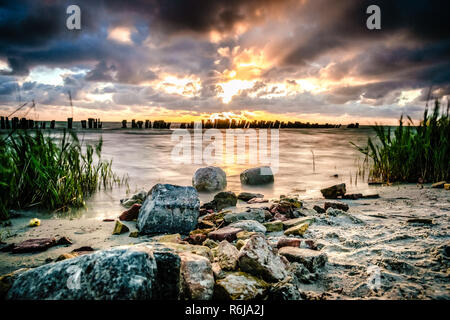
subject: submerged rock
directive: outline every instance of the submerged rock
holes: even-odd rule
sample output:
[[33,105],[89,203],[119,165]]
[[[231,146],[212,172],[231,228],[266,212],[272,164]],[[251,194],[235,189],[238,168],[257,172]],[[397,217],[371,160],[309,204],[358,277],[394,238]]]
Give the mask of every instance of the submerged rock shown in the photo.
[[246,201],[246,202],[252,199],[257,198],[264,198],[264,196],[263,194],[255,193],[245,192],[241,192],[238,196],[237,198],[240,200]]
[[44,251],[51,247],[56,245],[56,239],[54,238],[41,238],[37,239],[32,239],[26,240],[20,243],[13,246],[11,252],[14,253],[24,253],[39,252]]
[[139,212],[142,206],[141,204],[133,204],[129,209],[123,212],[122,213],[119,217],[120,220],[123,221],[132,221],[137,219],[139,214]]
[[194,188],[198,191],[208,191],[223,190],[227,185],[226,173],[220,168],[212,166],[207,166],[209,167],[200,168],[196,170],[192,179],[192,183]]
[[320,190],[323,196],[327,199],[337,199],[338,197],[342,197],[346,192],[346,187],[345,183],[340,184],[336,185],[326,188]]
[[316,272],[317,269],[323,267],[327,261],[327,256],[325,253],[315,250],[305,249],[288,246],[279,249],[278,253],[283,256],[287,258],[288,261],[293,262],[297,262],[302,264],[307,267],[310,272]]
[[239,255],[239,265],[241,270],[256,276],[261,277],[265,280],[271,282],[276,282],[285,278],[287,274],[286,267],[281,258],[275,253],[273,249],[262,235],[253,235],[241,249]]
[[224,270],[229,270],[231,271],[236,269],[238,263],[238,259],[239,251],[236,247],[225,240],[222,240],[217,247],[217,257],[219,266]]
[[93,253],[55,263],[47,264],[25,272],[18,277],[7,294],[7,299],[44,300],[78,300],[85,299],[89,300],[144,299],[151,299],[157,268],[156,262],[152,252],[143,248],[125,248],[121,247]]
[[266,231],[266,227],[259,222],[255,220],[241,220],[228,225],[231,227],[238,228],[251,232],[256,232],[265,233]]
[[181,261],[182,289],[182,294],[185,299],[194,300],[209,300],[212,298],[214,290],[214,277],[210,261],[204,257],[195,254],[184,252],[179,254]]
[[275,182],[274,181],[274,177],[271,168],[267,166],[262,166],[264,167],[259,167],[248,169],[244,171],[240,174],[240,180],[242,184],[255,185],[266,184]]
[[232,272],[234,273],[229,273],[222,279],[217,281],[214,291],[214,298],[221,300],[249,300],[260,299],[264,298],[269,287],[269,285],[264,281],[248,274],[243,272]]
[[151,190],[149,195],[142,206],[137,222],[137,227],[141,234],[164,233],[180,233],[187,234],[196,227],[199,214],[200,203],[197,192],[193,187],[185,187],[167,184],[156,184]]

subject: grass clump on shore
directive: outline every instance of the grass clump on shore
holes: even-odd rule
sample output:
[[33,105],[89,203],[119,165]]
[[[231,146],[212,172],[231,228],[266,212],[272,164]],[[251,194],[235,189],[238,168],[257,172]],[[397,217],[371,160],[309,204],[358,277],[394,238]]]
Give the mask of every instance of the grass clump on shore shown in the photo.
[[399,121],[399,125],[392,133],[391,128],[378,125],[373,127],[378,141],[373,142],[370,137],[366,147],[355,146],[359,151],[366,155],[366,160],[371,159],[369,179],[380,180],[384,182],[433,182],[450,179],[450,133],[449,104],[445,113],[440,113],[440,103],[436,99],[433,112],[429,115],[428,108],[425,109],[424,118],[417,127],[408,115],[407,127],[404,124],[402,115]]
[[[64,131],[59,142],[45,135],[38,129],[32,133],[24,132],[15,132],[0,142],[0,219],[9,219],[9,209],[37,208],[66,211],[71,207],[82,207],[85,203],[85,199],[101,187],[107,188],[116,183],[120,184],[124,181],[120,179],[112,172],[111,162],[101,160],[102,139],[95,146],[87,145],[83,149],[83,144],[74,132],[68,133]],[[97,156],[97,162],[94,158],[94,151]]]

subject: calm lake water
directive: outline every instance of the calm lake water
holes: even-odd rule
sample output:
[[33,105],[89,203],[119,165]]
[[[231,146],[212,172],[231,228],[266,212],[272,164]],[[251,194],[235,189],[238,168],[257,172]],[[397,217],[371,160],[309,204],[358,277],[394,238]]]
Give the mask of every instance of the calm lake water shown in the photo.
[[[275,182],[270,185],[255,187],[241,185],[239,176],[242,170],[260,165],[248,162],[250,148],[245,148],[246,163],[226,163],[227,149],[223,149],[223,161],[215,164],[223,169],[227,175],[227,189],[237,193],[244,191],[263,193],[266,198],[273,198],[283,194],[297,195],[304,199],[321,198],[320,189],[338,183],[346,183],[348,192],[370,193],[367,182],[357,176],[357,171],[364,157],[349,143],[353,142],[359,145],[365,145],[368,136],[373,134],[371,127],[362,127],[358,129],[335,128],[331,129],[287,129],[279,130],[279,168],[275,176]],[[167,183],[181,185],[192,185],[192,177],[197,168],[206,166],[208,164],[179,164],[172,160],[171,153],[177,142],[171,139],[172,130],[160,130],[130,129],[116,130],[107,128],[116,128],[120,125],[105,123],[103,131],[79,131],[80,138],[92,143],[103,137],[103,159],[113,159],[113,169],[120,176],[127,174],[131,193],[141,189],[149,190],[155,183]],[[87,212],[83,210],[82,214],[95,215],[99,217],[115,216],[122,209],[118,201],[126,196],[126,189],[122,187],[99,192],[87,201]],[[200,193],[200,200],[209,201],[214,194]],[[226,130],[222,130],[225,140]],[[267,147],[270,149],[270,138]],[[205,142],[204,146],[210,144]]]

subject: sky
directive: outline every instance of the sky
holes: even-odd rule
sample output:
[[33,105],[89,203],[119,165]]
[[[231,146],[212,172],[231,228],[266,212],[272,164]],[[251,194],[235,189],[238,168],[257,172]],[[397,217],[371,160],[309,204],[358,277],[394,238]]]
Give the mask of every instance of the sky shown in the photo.
[[[26,0],[10,1],[0,0],[0,115],[8,115],[21,104],[35,100],[36,108],[27,115],[36,120],[64,120],[72,114],[68,93],[72,96],[75,121],[95,117],[108,121],[119,121],[123,119],[190,121],[209,118],[257,119],[327,123],[395,124],[401,114],[408,114],[414,119],[421,119],[428,97],[439,98],[446,106],[450,88],[450,1],[410,0],[343,0],[339,1],[309,0],[195,0],[136,0],[80,1]],[[69,30],[66,26],[67,6],[77,4],[81,10],[81,30]],[[381,8],[381,30],[370,30],[366,27],[367,7],[374,4]],[[15,115],[22,116],[25,110]]]

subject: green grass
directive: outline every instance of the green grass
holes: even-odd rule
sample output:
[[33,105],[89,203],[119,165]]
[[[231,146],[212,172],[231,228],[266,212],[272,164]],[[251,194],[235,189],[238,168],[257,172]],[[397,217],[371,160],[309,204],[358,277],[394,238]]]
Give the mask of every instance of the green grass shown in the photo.
[[436,99],[433,111],[430,115],[426,107],[424,117],[417,127],[409,116],[405,126],[402,115],[399,121],[399,126],[392,132],[391,127],[386,127],[379,125],[375,125],[376,140],[368,139],[367,146],[359,147],[352,143],[356,148],[366,156],[366,161],[370,160],[370,167],[369,179],[380,180],[387,183],[396,182],[417,182],[421,180],[425,182],[433,182],[450,179],[450,133],[449,104],[446,111],[441,113],[440,103]]
[[[48,135],[44,135],[39,129],[31,133],[24,131],[15,132],[0,142],[0,219],[4,220],[9,218],[9,209],[24,209],[35,208],[62,211],[66,211],[73,207],[81,207],[85,205],[85,200],[98,189],[111,187],[115,184],[120,184],[125,181],[120,179],[113,173],[111,168],[112,162],[101,160],[102,139],[97,144],[83,146],[74,132],[68,132],[64,131],[60,140],[54,140]],[[94,152],[98,156],[95,161]]]

